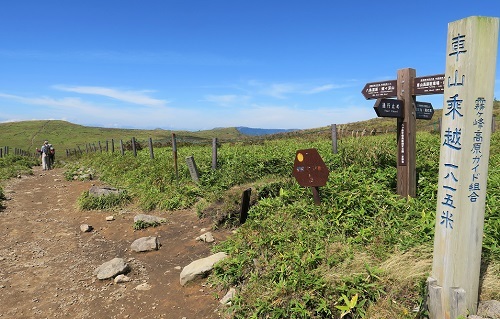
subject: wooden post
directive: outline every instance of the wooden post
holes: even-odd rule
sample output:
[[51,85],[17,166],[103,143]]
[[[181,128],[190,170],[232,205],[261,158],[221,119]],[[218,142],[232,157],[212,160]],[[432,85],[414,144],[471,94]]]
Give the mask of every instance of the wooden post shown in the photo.
[[412,89],[413,81],[416,76],[416,69],[407,68],[398,70],[397,77],[397,98],[403,101],[404,105],[404,117],[397,119],[398,158],[397,163],[397,194],[403,197],[416,197],[416,121],[415,98],[412,94]]
[[123,140],[120,139],[120,145],[121,155],[124,156],[124,149]]
[[154,155],[153,148],[152,138],[149,138],[149,142],[150,158],[153,159],[154,159]]
[[317,205],[321,205],[321,198],[319,192],[319,187],[310,187],[313,194],[314,203]]
[[135,137],[132,137],[132,141],[131,139],[133,153],[135,157],[137,156],[137,152],[135,142]]
[[212,170],[216,170],[217,168],[217,138],[213,138],[212,145]]
[[240,214],[240,218],[239,220],[240,224],[246,223],[245,222],[248,216],[248,213],[250,205],[251,188],[249,188],[245,190],[242,195],[242,200]]
[[102,142],[98,141],[98,144],[99,148],[101,154],[102,152],[102,148],[101,143]]
[[448,35],[446,49],[446,67],[442,126],[435,231],[432,272],[428,282],[435,282],[429,288],[430,319],[455,318],[469,314],[476,314],[478,301],[482,243],[490,145],[494,94],[495,71],[498,42],[499,19],[495,18],[474,16],[448,24]]
[[109,152],[109,142],[110,141],[106,140],[106,152]]
[[332,150],[333,154],[337,154],[338,153],[337,146],[337,129],[336,124],[332,124],[331,127],[332,145]]
[[114,139],[111,139],[111,145],[112,153],[116,152],[115,151]]
[[199,181],[199,172],[193,156],[188,156],[187,158],[186,156],[186,161],[191,177],[194,182],[198,183]]
[[174,167],[176,179],[178,179],[178,159],[177,150],[176,137],[175,133],[172,133],[172,146],[174,163]]

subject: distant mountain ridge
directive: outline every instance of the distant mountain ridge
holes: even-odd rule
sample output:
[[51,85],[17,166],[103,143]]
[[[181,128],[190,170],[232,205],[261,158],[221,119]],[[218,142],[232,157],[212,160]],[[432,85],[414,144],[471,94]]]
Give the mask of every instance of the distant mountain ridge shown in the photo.
[[260,128],[240,127],[236,127],[236,128],[241,134],[253,136],[271,135],[272,134],[283,133],[296,131],[299,129],[264,129]]

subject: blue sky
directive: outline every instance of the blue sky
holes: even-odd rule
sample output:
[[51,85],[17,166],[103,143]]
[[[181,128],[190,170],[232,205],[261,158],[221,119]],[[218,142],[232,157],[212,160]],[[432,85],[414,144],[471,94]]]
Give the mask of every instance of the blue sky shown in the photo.
[[[397,69],[414,68],[418,77],[443,73],[445,69],[447,27],[449,22],[476,15],[500,17],[500,0],[414,1],[344,1],[310,0],[306,1],[238,0],[43,0],[3,1],[0,12],[0,122],[27,120],[58,119],[91,126],[185,130],[203,130],[218,127],[243,126],[265,128],[314,128],[334,124],[341,124],[374,118],[373,100],[365,100],[360,91],[366,83],[396,79]],[[443,95],[419,96],[420,101],[432,102],[434,108],[442,108]],[[500,98],[500,68],[497,60],[495,98]]]

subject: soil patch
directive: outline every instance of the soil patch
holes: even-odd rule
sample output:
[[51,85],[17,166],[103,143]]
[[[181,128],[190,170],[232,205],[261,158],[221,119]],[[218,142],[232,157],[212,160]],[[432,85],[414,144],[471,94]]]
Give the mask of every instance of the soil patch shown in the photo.
[[[0,318],[199,318],[220,318],[219,300],[225,292],[216,291],[206,285],[206,281],[200,280],[183,287],[179,282],[181,269],[193,261],[210,255],[211,244],[194,240],[212,226],[209,220],[199,219],[193,210],[149,213],[168,219],[166,223],[156,227],[137,231],[133,229],[133,217],[141,212],[130,209],[117,212],[105,211],[81,211],[76,208],[76,199],[98,181],[65,181],[62,169],[43,171],[37,166],[33,175],[10,180],[3,186],[6,199],[0,213],[0,287]],[[98,266],[116,257],[124,258],[131,265],[131,271],[127,274],[133,281],[114,285],[113,280],[98,280],[93,272]],[[130,250],[132,241],[145,236],[158,236],[162,247],[157,252],[137,253]],[[226,239],[229,231],[212,231],[217,242]],[[89,234],[80,231],[80,224],[90,224],[94,229]],[[134,288],[144,283],[151,285],[151,290],[138,290]],[[115,221],[105,221],[108,215],[114,215]]]

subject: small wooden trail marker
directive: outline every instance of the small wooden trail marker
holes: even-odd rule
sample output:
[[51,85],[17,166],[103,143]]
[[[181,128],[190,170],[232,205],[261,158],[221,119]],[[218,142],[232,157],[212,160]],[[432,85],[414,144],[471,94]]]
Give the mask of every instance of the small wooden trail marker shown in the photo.
[[297,150],[295,158],[293,172],[292,174],[296,179],[300,186],[306,187],[310,187],[313,193],[314,201],[316,205],[320,205],[321,201],[319,193],[319,187],[325,186],[328,180],[329,171],[317,150],[318,149],[310,148],[312,149]]
[[199,182],[199,172],[196,163],[194,159],[194,156],[189,156],[187,157],[186,158],[186,163],[188,167],[192,180],[197,183]]
[[428,280],[429,296],[429,310],[431,319],[453,319],[477,312],[482,243],[490,145],[494,93],[495,69],[497,55],[499,19],[495,18],[474,16],[450,23],[448,27],[448,34],[446,50],[446,69],[441,140],[433,261],[431,276]]

